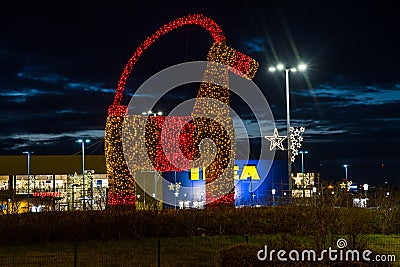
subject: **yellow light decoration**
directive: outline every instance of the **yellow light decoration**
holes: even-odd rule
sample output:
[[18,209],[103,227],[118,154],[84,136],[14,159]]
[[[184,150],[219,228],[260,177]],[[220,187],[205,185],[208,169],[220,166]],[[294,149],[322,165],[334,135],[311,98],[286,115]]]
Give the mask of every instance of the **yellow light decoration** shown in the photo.
[[[201,141],[206,138],[210,138],[214,143],[217,149],[214,161],[208,166],[192,166],[198,168],[205,168],[206,184],[206,204],[218,204],[221,202],[233,204],[234,178],[235,136],[233,122],[230,116],[229,103],[230,92],[229,89],[229,70],[226,68],[220,68],[213,64],[208,64],[203,77],[203,81],[200,86],[192,114],[194,121],[194,161],[200,157],[199,145]],[[258,64],[255,60],[248,58],[243,61],[243,54],[221,42],[222,43],[214,43],[210,50],[207,57],[208,61],[234,67],[235,73],[240,75],[249,79],[253,78],[258,68]],[[200,156],[207,158],[211,157],[214,151],[208,149],[208,154]],[[209,98],[218,101],[202,101],[202,98]],[[242,67],[243,62],[248,62],[247,68]],[[239,56],[242,60],[239,64],[237,60]],[[220,102],[226,105],[216,105]]]

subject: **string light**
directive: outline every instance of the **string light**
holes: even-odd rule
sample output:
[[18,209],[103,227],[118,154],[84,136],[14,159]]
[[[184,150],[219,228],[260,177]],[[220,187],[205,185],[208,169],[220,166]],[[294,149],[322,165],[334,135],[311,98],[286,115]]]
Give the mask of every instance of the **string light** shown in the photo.
[[[136,170],[181,171],[195,167],[205,168],[206,184],[206,203],[217,203],[234,204],[234,172],[235,144],[233,123],[229,115],[229,69],[219,68],[212,64],[208,64],[204,74],[203,81],[200,85],[193,111],[190,117],[168,117],[169,128],[163,129],[166,117],[158,116],[145,117],[138,115],[127,115],[127,107],[121,104],[124,87],[134,65],[145,50],[160,37],[174,29],[189,24],[200,25],[210,32],[214,39],[214,43],[208,54],[207,61],[223,64],[231,67],[230,71],[248,79],[252,79],[257,71],[258,63],[254,60],[230,47],[225,44],[225,36],[217,24],[211,19],[199,14],[194,14],[183,17],[165,25],[145,40],[137,49],[126,65],[119,81],[113,104],[109,107],[106,125],[105,142],[106,163],[109,181],[109,205],[135,205],[135,176]],[[179,159],[181,154],[191,163],[200,158],[207,159],[215,154],[212,148],[206,146],[201,155],[199,147],[201,141],[206,138],[212,139],[217,149],[214,161],[209,165],[194,166],[186,165],[177,167],[173,162]],[[128,148],[130,152],[125,161],[122,145],[122,132],[123,125],[128,131],[124,133],[127,139],[139,141],[130,143]],[[200,101],[205,98],[213,99],[225,104],[225,106],[218,106],[209,101]],[[134,164],[133,173],[128,172],[127,161]],[[161,136],[172,141],[163,145]],[[144,125],[145,137],[141,139],[143,129],[136,128]]]
[[294,162],[298,154],[298,150],[301,148],[301,144],[303,140],[302,134],[304,133],[305,129],[305,127],[290,127],[290,133],[291,147],[290,145],[291,153],[291,162]]
[[225,41],[225,37],[221,29],[214,21],[207,17],[201,14],[194,14],[192,15],[188,15],[177,19],[167,24],[166,24],[146,39],[136,50],[125,66],[121,77],[118,83],[118,85],[114,100],[114,105],[119,105],[121,102],[124,89],[127,79],[131,72],[132,68],[145,50],[160,37],[179,27],[191,24],[198,25],[204,28],[209,31],[213,38],[215,42],[219,43]]

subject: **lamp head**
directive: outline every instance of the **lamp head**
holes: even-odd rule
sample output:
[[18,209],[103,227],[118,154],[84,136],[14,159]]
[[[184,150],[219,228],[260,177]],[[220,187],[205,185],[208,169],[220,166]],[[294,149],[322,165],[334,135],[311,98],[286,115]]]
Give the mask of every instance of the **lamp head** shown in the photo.
[[307,69],[307,65],[303,63],[300,63],[297,68],[299,71],[305,71]]

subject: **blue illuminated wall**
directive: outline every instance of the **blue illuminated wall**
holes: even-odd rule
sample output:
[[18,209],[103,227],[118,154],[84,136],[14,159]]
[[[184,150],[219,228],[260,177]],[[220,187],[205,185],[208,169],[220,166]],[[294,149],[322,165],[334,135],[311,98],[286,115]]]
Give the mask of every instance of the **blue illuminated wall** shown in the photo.
[[[235,206],[270,205],[276,205],[288,189],[287,168],[287,161],[281,160],[250,160],[248,161],[236,160],[235,163],[237,167],[237,176],[235,180]],[[256,170],[257,174],[253,174]]]
[[189,171],[177,172],[163,172],[162,175],[164,179],[162,184],[163,192],[163,204],[164,208],[169,208],[177,206],[181,208],[200,208],[204,207],[205,203],[205,180],[203,180],[203,175],[201,170],[193,169]]
[[[235,160],[234,174],[235,186],[235,206],[268,205],[276,205],[278,201],[288,189],[287,168],[287,161],[281,160]],[[164,179],[162,186],[164,207],[169,208],[177,206],[181,208],[202,208],[205,204],[205,183],[203,170],[193,169],[189,171],[177,172],[162,172]],[[274,188],[275,195],[272,194]]]

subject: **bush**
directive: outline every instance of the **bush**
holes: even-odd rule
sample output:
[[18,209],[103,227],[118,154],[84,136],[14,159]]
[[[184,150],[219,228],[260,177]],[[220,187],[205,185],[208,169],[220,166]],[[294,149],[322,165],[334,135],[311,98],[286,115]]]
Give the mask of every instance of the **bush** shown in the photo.
[[351,236],[350,244],[354,247],[359,247],[359,237],[365,234],[382,233],[377,224],[380,220],[380,211],[357,208],[336,208],[328,206],[314,206],[290,205],[286,206],[251,208],[209,208],[202,210],[179,210],[145,211],[141,210],[131,211],[80,211],[31,213],[7,215],[0,216],[0,244],[16,244],[68,240],[102,240],[123,238],[168,237],[181,237],[197,235],[242,235],[278,234],[289,236],[312,236],[315,247],[319,249],[332,245],[336,241],[338,236]]

